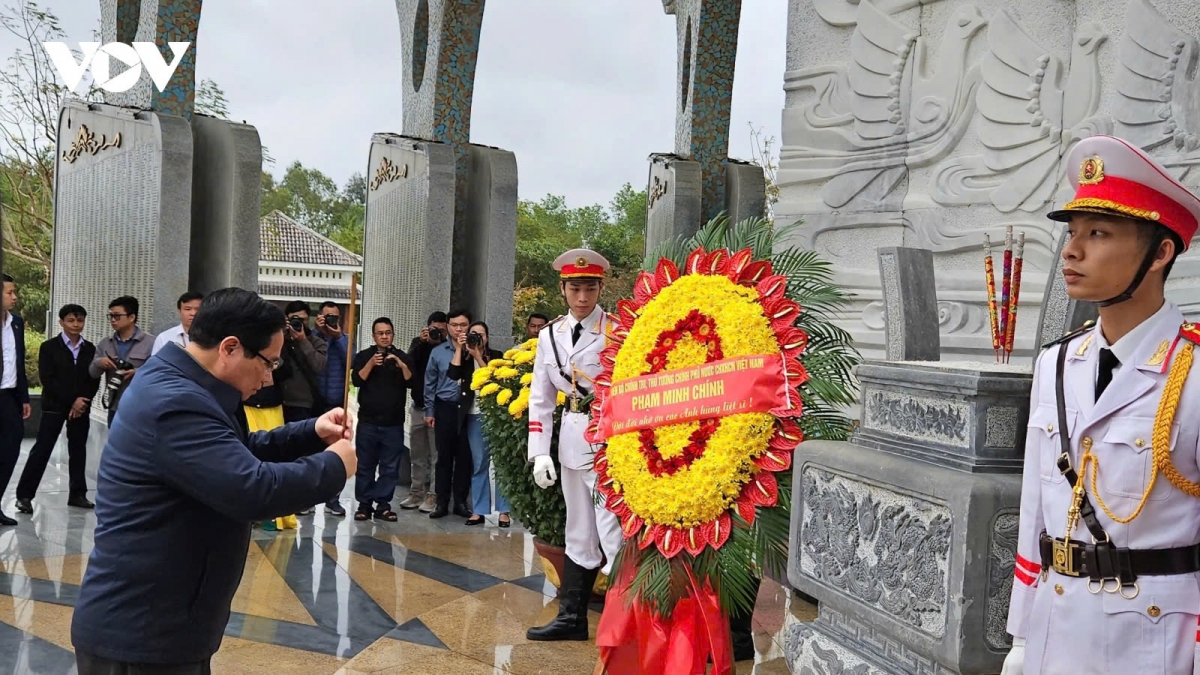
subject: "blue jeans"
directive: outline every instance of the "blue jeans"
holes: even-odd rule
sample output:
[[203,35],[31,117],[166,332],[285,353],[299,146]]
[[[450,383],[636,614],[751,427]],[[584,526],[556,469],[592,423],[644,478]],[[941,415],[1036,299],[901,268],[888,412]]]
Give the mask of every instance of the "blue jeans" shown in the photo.
[[376,509],[389,508],[396,488],[398,463],[404,446],[404,429],[403,425],[393,426],[380,426],[360,422],[357,433],[356,442],[358,465],[355,481],[355,496],[361,508]]
[[[487,515],[491,513],[491,486],[489,477],[490,459],[490,451],[483,433],[481,415],[468,415],[466,427],[473,463],[473,473],[471,479],[472,512],[477,515]],[[496,487],[496,510],[501,513],[509,513],[510,506],[499,485]]]

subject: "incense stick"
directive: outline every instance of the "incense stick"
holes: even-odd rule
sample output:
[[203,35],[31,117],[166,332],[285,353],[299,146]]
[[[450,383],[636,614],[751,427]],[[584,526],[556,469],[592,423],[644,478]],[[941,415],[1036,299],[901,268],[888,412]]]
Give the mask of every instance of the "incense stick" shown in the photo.
[[1002,282],[1000,293],[999,320],[999,333],[1003,345],[1003,339],[1007,334],[1007,328],[1009,323],[1008,310],[1010,291],[1012,263],[1013,227],[1006,227],[1005,246],[1003,257]]
[[1004,348],[1005,354],[1004,360],[1007,364],[1014,348],[1020,286],[1023,264],[1023,252],[1025,241],[1025,233],[1021,231],[1017,241],[1012,273],[1007,325]]
[[985,257],[984,263],[991,333],[993,346],[997,361],[1000,361],[1001,340],[1000,336],[996,292],[994,268],[990,236],[985,233],[985,241],[984,245]]

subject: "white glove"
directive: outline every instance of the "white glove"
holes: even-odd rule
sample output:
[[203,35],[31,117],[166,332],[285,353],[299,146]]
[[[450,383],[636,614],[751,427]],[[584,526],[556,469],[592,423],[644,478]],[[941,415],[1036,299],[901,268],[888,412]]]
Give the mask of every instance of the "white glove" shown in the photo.
[[557,479],[557,477],[551,457],[547,455],[541,455],[534,458],[533,474],[535,483],[541,488],[545,489],[554,485]]
[[1001,675],[1023,675],[1023,665],[1025,653],[1025,646],[1026,640],[1023,638],[1013,637],[1013,645],[1003,664]]

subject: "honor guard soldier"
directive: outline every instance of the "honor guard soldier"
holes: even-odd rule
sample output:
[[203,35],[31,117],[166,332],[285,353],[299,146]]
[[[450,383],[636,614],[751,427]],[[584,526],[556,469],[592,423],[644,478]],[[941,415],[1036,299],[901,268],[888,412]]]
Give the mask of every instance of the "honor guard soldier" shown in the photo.
[[1200,674],[1196,658],[1200,596],[1200,423],[1200,368],[1192,369],[1200,328],[1185,321],[1179,308],[1164,299],[1164,284],[1174,262],[1193,239],[1200,216],[1200,200],[1139,148],[1111,136],[1093,136],[1076,144],[1066,165],[1076,198],[1048,217],[1067,223],[1068,237],[1062,249],[1064,282],[1070,298],[1099,304],[1099,320],[1048,344],[1035,363],[1026,445],[1015,572],[1007,626],[1015,641],[1003,667],[1004,675],[1056,675],[1064,673]]
[[566,409],[562,414],[559,432],[558,451],[562,471],[561,484],[566,504],[566,553],[560,587],[558,615],[550,624],[527,631],[529,640],[588,640],[588,603],[605,555],[605,574],[609,572],[622,540],[619,522],[594,492],[597,479],[592,467],[595,448],[583,437],[590,423],[586,398],[592,393],[593,381],[601,372],[600,352],[606,347],[610,321],[598,304],[609,262],[591,250],[575,249],[562,254],[552,265],[561,277],[561,288],[570,312],[539,331],[529,405],[529,455],[536,483],[544,489],[553,486],[557,478],[550,454],[555,409],[560,391],[566,396]]

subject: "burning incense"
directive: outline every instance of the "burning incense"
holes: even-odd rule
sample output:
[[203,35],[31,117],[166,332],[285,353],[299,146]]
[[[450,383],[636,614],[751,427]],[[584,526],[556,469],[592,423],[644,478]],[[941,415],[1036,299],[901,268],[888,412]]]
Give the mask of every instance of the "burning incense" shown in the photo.
[[985,234],[985,242],[984,246],[985,256],[985,272],[991,332],[993,345],[997,360],[1000,360],[1000,352],[1002,343],[999,331],[999,325],[992,249],[989,235]]
[[1015,258],[1013,265],[1010,296],[1004,348],[1005,354],[1005,362],[1007,362],[1014,348],[1016,326],[1017,322],[1018,302],[1023,263],[1023,252],[1025,241],[1025,233],[1021,232],[1017,240]]

